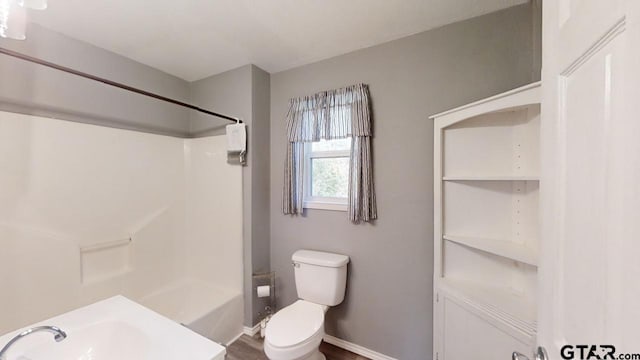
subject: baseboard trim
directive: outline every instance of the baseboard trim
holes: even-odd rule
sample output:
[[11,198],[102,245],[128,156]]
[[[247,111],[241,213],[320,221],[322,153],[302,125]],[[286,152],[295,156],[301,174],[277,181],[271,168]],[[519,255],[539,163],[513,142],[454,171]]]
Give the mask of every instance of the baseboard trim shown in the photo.
[[223,345],[226,347],[230,346],[233,343],[237,340],[242,336],[244,335],[244,331],[242,331],[231,340],[225,344]]
[[359,355],[369,358],[373,360],[398,360],[388,356],[377,352],[356,344],[340,339],[330,335],[324,335],[324,341],[328,343],[341,348],[352,352]]
[[[372,350],[364,347],[330,335],[325,334],[324,341],[328,343],[343,349],[350,351],[354,353],[368,358],[372,360],[398,360],[394,358]],[[229,343],[233,343],[238,338],[242,335],[254,336],[260,332],[260,322],[253,327],[243,326],[243,332],[240,334],[232,341]]]
[[253,327],[250,327],[244,326],[243,331],[244,334],[249,336],[253,336],[257,334],[260,330],[260,322]]

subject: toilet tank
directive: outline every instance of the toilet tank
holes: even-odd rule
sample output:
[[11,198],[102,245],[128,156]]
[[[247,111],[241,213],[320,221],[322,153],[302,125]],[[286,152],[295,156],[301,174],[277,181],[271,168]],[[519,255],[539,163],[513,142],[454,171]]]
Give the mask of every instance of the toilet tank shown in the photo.
[[345,295],[347,270],[347,265],[349,261],[349,257],[345,255],[323,252],[307,250],[299,250],[293,254],[292,259],[294,267],[296,287],[298,296],[301,299],[322,305],[333,306],[340,304],[343,300]]

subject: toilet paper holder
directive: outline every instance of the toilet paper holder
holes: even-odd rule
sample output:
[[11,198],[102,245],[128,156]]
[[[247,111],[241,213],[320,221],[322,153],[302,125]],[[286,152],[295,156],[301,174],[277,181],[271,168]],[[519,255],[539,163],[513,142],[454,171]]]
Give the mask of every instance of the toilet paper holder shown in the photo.
[[[276,296],[275,291],[275,272],[267,272],[265,273],[257,273],[253,274],[253,284],[252,289],[253,297],[254,301],[264,304],[263,311],[259,311],[259,316],[263,318],[273,314],[275,307]],[[258,287],[269,286],[269,297],[258,297]]]

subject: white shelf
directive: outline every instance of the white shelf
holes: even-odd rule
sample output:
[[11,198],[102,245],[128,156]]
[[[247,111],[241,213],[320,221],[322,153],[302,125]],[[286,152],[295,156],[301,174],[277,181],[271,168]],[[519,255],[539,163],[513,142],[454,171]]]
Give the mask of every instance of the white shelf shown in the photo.
[[438,295],[434,300],[434,326],[439,330],[434,332],[434,352],[441,354],[440,360],[451,360],[470,357],[470,352],[446,351],[447,346],[451,347],[472,338],[491,344],[497,354],[507,354],[516,349],[528,349],[535,344],[536,333],[538,253],[538,240],[540,177],[540,84],[536,83],[434,116],[434,238],[434,289]]
[[539,181],[539,176],[529,176],[525,175],[519,176],[520,175],[510,176],[511,175],[504,176],[490,175],[488,176],[445,176],[441,179],[444,181]]
[[533,266],[537,266],[538,260],[537,255],[535,251],[520,244],[498,239],[478,238],[462,236],[448,235],[444,235],[443,239],[486,252]]
[[537,240],[539,181],[442,181],[443,217],[442,235],[459,235],[478,238],[501,239],[511,239],[517,243],[523,243],[536,250],[537,246],[533,240]]
[[480,175],[539,175],[539,130],[540,120],[538,107],[511,112],[485,114],[471,119],[467,119],[442,129],[442,176],[469,175],[475,176]]
[[531,303],[527,298],[503,288],[481,286],[481,285],[455,279],[441,279],[439,285],[442,290],[455,297],[465,302],[469,305],[483,312],[490,314],[494,317],[514,327],[531,336],[534,336],[536,332],[536,317],[535,304]]

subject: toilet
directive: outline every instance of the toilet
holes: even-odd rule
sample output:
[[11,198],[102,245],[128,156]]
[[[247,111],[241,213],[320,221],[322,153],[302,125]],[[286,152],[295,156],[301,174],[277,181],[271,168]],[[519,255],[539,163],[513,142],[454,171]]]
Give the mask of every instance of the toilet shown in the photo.
[[350,257],[343,255],[324,252],[305,250],[299,250],[293,254],[292,259],[294,268],[295,282],[299,300],[277,312],[267,324],[265,333],[264,348],[265,353],[270,360],[326,360],[325,356],[318,350],[324,335],[324,316],[329,307],[340,304],[344,298],[346,286],[347,265]]

